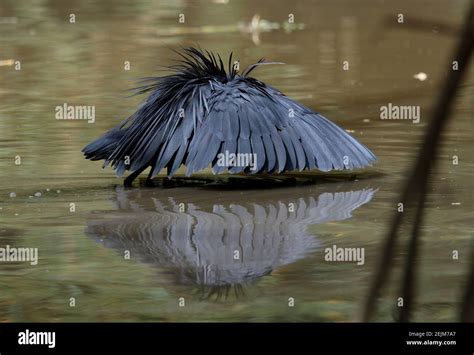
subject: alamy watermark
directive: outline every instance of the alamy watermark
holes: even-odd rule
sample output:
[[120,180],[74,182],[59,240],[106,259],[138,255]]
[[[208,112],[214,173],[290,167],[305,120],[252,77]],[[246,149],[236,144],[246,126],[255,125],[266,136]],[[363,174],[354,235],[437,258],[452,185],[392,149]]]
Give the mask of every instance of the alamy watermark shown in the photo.
[[77,105],[70,105],[66,103],[62,105],[55,107],[55,118],[58,120],[87,120],[88,123],[95,123],[95,106]]
[[18,345],[45,345],[49,348],[55,348],[56,332],[50,332],[46,331],[42,332],[31,331],[27,328],[26,330],[18,333]]
[[325,248],[325,261],[330,262],[356,262],[357,265],[365,265],[365,248],[355,248],[357,247],[349,248],[344,248],[334,245],[331,247]]
[[388,104],[380,107],[380,118],[383,120],[410,120],[416,124],[420,122],[420,106],[394,105],[392,103],[388,103]]
[[223,153],[219,153],[217,156],[218,160],[217,162],[217,166],[222,167],[226,167],[230,168],[235,167],[250,167],[250,170],[255,171],[257,168],[257,153],[230,153],[227,150]]
[[31,265],[38,265],[38,248],[11,247],[9,244],[4,247],[0,247],[0,262],[30,262]]

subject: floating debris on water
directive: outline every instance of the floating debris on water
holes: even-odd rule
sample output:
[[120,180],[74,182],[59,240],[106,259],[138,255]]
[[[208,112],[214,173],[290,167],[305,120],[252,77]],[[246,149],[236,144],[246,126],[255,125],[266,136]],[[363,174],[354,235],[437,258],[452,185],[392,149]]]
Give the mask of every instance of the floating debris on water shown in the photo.
[[13,59],[6,59],[4,60],[0,60],[0,66],[13,66],[15,62]]
[[259,14],[254,14],[250,21],[242,21],[234,24],[220,25],[207,25],[191,27],[176,26],[172,27],[160,28],[156,30],[157,36],[171,36],[195,34],[208,34],[227,33],[240,32],[244,34],[251,35],[253,43],[257,45],[260,43],[259,34],[264,32],[279,31],[283,31],[286,33],[290,33],[296,31],[300,31],[305,29],[305,24],[286,21],[278,22],[262,19]]
[[412,77],[420,81],[425,81],[427,78],[428,77],[426,73],[422,72],[420,72],[416,74]]
[[9,198],[15,198],[16,197],[16,193],[14,192],[10,192],[9,196],[11,197]]
[[41,197],[42,196],[41,192],[37,192],[33,195],[36,197]]

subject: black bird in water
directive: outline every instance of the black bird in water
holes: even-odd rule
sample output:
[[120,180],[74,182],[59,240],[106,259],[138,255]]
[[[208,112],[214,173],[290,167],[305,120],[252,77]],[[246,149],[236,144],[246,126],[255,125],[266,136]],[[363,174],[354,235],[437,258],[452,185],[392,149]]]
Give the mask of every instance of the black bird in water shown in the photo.
[[226,170],[230,173],[280,173],[292,170],[317,169],[325,171],[361,168],[372,164],[377,158],[370,150],[328,119],[286,96],[275,88],[249,76],[253,69],[262,65],[283,63],[267,62],[262,59],[247,68],[240,74],[232,61],[232,53],[229,58],[227,72],[219,55],[193,48],[187,48],[179,54],[182,58],[177,65],[170,67],[173,73],[167,76],[147,78],[141,87],[136,90],[138,94],[149,93],[148,97],[135,113],[83,149],[85,157],[92,160],[105,160],[104,167],[110,164],[115,169],[118,176],[122,176],[126,170],[133,172],[125,179],[124,185],[130,186],[133,180],[147,168],[151,167],[147,183],[165,167],[170,178],[183,163],[187,167],[186,176],[212,165],[213,173],[220,173]]

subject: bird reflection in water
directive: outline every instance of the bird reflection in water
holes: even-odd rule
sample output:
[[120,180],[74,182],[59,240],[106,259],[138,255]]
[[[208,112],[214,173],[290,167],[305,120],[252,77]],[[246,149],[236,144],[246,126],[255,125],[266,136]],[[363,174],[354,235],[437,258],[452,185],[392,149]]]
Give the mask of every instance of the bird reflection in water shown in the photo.
[[223,191],[201,188],[157,189],[135,189],[129,190],[118,187],[113,198],[116,210],[95,213],[88,219],[86,234],[106,247],[117,250],[122,256],[127,249],[133,259],[137,258],[146,263],[151,263],[172,273],[178,284],[197,287],[203,297],[220,296],[227,298],[230,292],[237,297],[244,291],[242,286],[270,273],[277,268],[300,260],[320,247],[320,240],[307,229],[312,225],[348,219],[353,211],[371,200],[376,190],[355,182],[345,184],[326,184],[322,186],[296,187],[260,190]]

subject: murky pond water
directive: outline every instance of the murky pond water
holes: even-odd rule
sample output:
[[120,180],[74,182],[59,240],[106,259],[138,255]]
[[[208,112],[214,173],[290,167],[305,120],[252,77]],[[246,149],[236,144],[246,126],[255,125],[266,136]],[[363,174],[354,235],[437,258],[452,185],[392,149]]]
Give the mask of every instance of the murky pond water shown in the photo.
[[[232,1],[227,2],[197,1],[76,2],[70,1],[34,2],[4,0],[0,6],[0,246],[38,248],[39,263],[0,262],[0,321],[350,321],[361,307],[376,266],[386,226],[397,207],[396,199],[407,171],[416,154],[440,85],[450,67],[450,56],[467,1],[357,1],[323,1],[272,2]],[[269,185],[186,186],[125,189],[110,169],[101,170],[101,164],[84,160],[80,151],[83,146],[133,112],[141,99],[126,97],[138,78],[154,74],[175,57],[170,48],[197,44],[226,56],[232,50],[244,66],[262,57],[287,63],[283,66],[260,68],[253,74],[351,131],[379,157],[379,163],[350,182],[348,178],[318,179],[315,184]],[[472,243],[472,128],[474,80],[472,66],[457,98],[435,172],[431,177],[421,252],[418,261],[417,303],[414,318],[420,321],[456,321]],[[391,322],[399,293],[399,281],[404,243],[400,243],[394,275],[382,297],[376,319]],[[96,106],[96,122],[55,120],[55,107],[63,104]],[[380,119],[380,107],[388,104],[420,106],[420,122]],[[325,247],[365,248],[365,263],[325,261]],[[404,14],[406,24],[418,21],[440,23],[426,30],[396,23],[399,12]],[[288,25],[288,14],[295,14],[295,24]],[[179,14],[185,14],[185,23],[179,24]],[[459,258],[453,261],[453,250],[459,251]],[[344,61],[348,61],[349,70],[343,70]],[[131,70],[123,70],[128,60]]]

